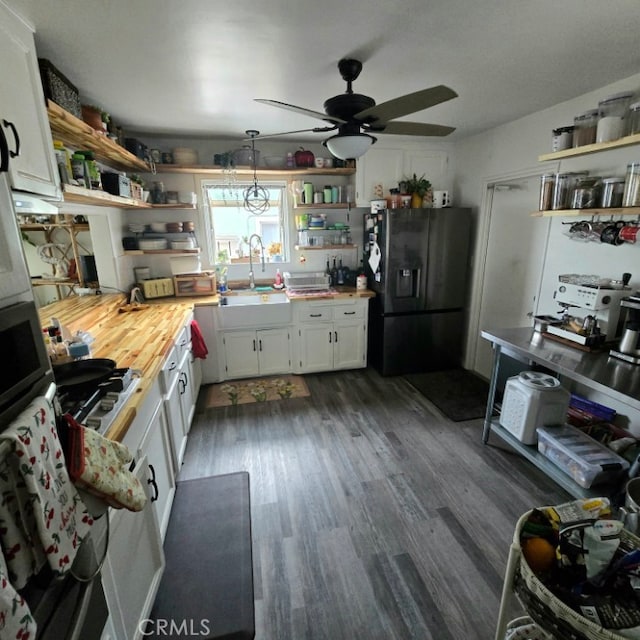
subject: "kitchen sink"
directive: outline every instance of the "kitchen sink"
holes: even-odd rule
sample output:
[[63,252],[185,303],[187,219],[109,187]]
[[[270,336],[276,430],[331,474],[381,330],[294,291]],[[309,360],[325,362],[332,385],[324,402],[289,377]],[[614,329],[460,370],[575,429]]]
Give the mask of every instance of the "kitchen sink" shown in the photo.
[[219,309],[219,317],[221,326],[226,329],[239,328],[258,328],[277,325],[285,325],[291,323],[291,307],[289,299],[285,293],[281,292],[264,294],[251,292],[237,294],[221,297]]

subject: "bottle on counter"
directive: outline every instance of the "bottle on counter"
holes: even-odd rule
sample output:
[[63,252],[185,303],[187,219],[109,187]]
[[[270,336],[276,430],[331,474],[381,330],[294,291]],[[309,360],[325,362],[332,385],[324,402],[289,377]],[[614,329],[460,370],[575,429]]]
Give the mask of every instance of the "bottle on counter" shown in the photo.
[[283,285],[282,276],[279,269],[277,267],[274,282],[274,286],[277,288],[282,288]]
[[365,274],[364,263],[365,262],[361,262],[356,279],[356,289],[360,291],[367,289],[367,278]]
[[328,283],[330,287],[333,284],[329,259],[328,255],[327,257],[326,264],[325,273],[328,277]]
[[337,272],[337,284],[340,285],[344,285],[345,283],[344,274],[344,270],[342,262],[342,258],[340,258],[339,261]]
[[333,260],[333,262],[331,270],[331,284],[334,285],[338,284],[338,272],[336,264],[336,258],[334,255]]

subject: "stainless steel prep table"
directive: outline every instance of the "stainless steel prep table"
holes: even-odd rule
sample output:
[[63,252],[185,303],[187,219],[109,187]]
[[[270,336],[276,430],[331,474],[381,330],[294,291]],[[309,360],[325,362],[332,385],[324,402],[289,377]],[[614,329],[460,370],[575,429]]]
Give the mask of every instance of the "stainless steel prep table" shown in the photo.
[[538,451],[536,446],[524,445],[500,425],[493,413],[501,356],[507,355],[529,366],[540,365],[558,374],[602,393],[627,405],[632,409],[640,411],[640,367],[609,356],[607,352],[587,352],[550,340],[529,327],[488,330],[483,330],[480,335],[492,343],[493,351],[493,365],[483,431],[483,442],[487,444],[491,431],[498,436],[515,450],[543,471],[576,498],[602,495],[603,488],[585,489],[576,484],[572,479]]

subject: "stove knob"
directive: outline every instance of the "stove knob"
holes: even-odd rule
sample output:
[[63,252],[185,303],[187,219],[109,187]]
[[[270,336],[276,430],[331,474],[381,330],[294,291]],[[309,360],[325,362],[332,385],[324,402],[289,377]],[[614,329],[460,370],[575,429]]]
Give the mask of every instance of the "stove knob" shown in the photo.
[[106,397],[101,400],[100,407],[103,411],[111,411],[114,407],[116,403],[115,399],[108,397]]

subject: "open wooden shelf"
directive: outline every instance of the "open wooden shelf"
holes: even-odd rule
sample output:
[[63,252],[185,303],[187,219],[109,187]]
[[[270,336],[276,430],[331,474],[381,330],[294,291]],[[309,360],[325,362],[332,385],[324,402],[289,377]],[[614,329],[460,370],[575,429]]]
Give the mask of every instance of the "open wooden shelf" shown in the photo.
[[640,216],[640,207],[625,207],[623,208],[600,208],[578,209],[551,210],[541,211],[535,211],[530,214],[532,217],[536,217],[579,216],[583,217],[601,215],[602,216]]
[[[96,206],[143,209],[148,209],[153,208],[151,204],[130,198],[116,196],[104,191],[98,190],[92,190],[73,185],[65,184],[63,187],[63,197],[65,202],[69,202],[81,204],[87,204]],[[182,208],[182,205],[170,205],[171,207]]]
[[609,142],[591,144],[565,150],[540,155],[538,158],[539,161],[549,161],[595,153],[627,146],[640,144],[640,134],[634,134]]
[[[306,176],[321,175],[332,176],[350,176],[355,174],[356,168],[286,168],[272,169],[261,167],[256,169],[257,176],[290,176],[296,178],[300,178]],[[156,164],[156,173],[201,173],[219,175],[227,175],[230,170],[214,165],[192,165]],[[233,169],[236,175],[242,175],[253,176],[253,168],[248,166],[243,166]],[[146,171],[151,171],[148,167]]]
[[357,244],[329,244],[331,245],[314,246],[300,245],[296,245],[293,247],[297,250],[328,250],[332,251],[341,250],[351,250],[357,248]]
[[327,203],[305,204],[298,204],[294,206],[294,210],[303,209],[309,210],[314,209],[349,209],[355,204],[343,202],[345,203]]
[[71,148],[94,151],[96,161],[102,162],[118,170],[127,171],[135,170],[149,172],[151,170],[148,164],[105,135],[98,132],[82,120],[73,115],[49,99],[47,105],[47,110],[50,126],[54,139],[58,139]]
[[170,249],[152,250],[125,250],[123,255],[134,255],[157,254],[182,255],[190,255],[199,254],[201,250],[200,248],[195,248],[191,249],[186,249],[174,250]]

